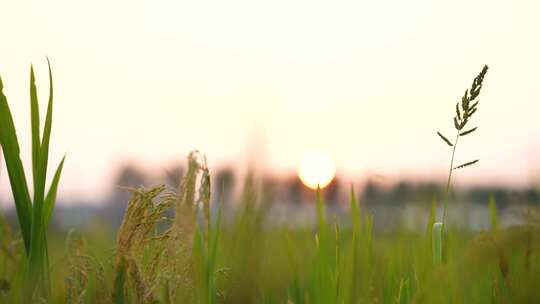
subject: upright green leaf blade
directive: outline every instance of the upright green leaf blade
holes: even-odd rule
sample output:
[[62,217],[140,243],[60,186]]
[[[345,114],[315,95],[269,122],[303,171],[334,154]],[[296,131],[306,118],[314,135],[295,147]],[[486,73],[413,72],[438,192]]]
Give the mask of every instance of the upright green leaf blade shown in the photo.
[[215,298],[217,293],[215,287],[215,280],[214,276],[215,272],[218,245],[220,236],[221,224],[221,215],[223,209],[219,208],[215,225],[212,230],[213,230],[213,234],[210,245],[209,249],[208,268],[207,273],[208,271],[208,295],[209,303],[215,303]]
[[426,229],[426,253],[430,258],[432,255],[432,249],[433,229],[435,221],[436,215],[436,201],[437,200],[433,199],[431,208]]
[[210,253],[209,257],[211,262],[214,263],[216,259],[217,253],[218,244],[220,235],[222,210],[223,209],[219,208],[215,225],[212,238],[211,239]]
[[34,193],[33,202],[30,197],[28,186],[20,157],[20,150],[13,120],[6,97],[2,93],[3,85],[0,79],[0,144],[3,151],[18,216],[27,256],[24,260],[26,265],[20,278],[25,290],[23,302],[30,302],[34,296],[42,297],[46,299],[50,298],[50,281],[46,234],[46,228],[51,216],[54,205],[59,180],[63,166],[63,160],[58,167],[45,204],[45,191],[49,146],[52,121],[53,86],[51,69],[49,64],[50,92],[45,125],[42,142],[40,134],[39,106],[33,66],[30,71],[30,108],[32,155],[32,166]]
[[48,159],[49,147],[52,125],[53,98],[53,80],[51,68],[50,63],[47,57],[48,66],[49,80],[49,97],[46,116],[44,128],[43,135],[39,157],[40,157],[40,174],[42,174],[43,184],[43,192],[45,186],[48,163]]
[[30,73],[30,98],[31,118],[32,158],[33,180],[34,194],[34,198],[39,195],[40,175],[39,165],[40,143],[40,123],[38,99],[37,95],[37,91],[35,83],[35,76],[33,66],[31,66]]
[[437,266],[442,264],[443,250],[443,223],[439,222],[435,222],[433,226],[432,235],[432,244],[433,264]]
[[410,287],[409,280],[407,279],[403,279],[403,277],[400,281],[399,287],[399,291],[397,299],[396,303],[400,304],[405,304],[410,303]]
[[124,292],[127,279],[126,268],[126,262],[123,257],[119,262],[116,269],[112,298],[112,302],[115,304],[122,304],[127,302],[125,298],[125,294]]
[[203,235],[199,225],[196,226],[194,233],[192,254],[193,258],[193,262],[195,273],[196,278],[198,283],[198,297],[199,303],[204,304],[209,303],[209,289],[208,282],[209,284],[208,259],[208,253],[205,244]]
[[361,219],[360,210],[358,205],[358,201],[353,187],[351,184],[350,195],[350,209],[353,225],[353,235],[359,232],[361,225]]
[[30,196],[22,163],[20,156],[20,150],[13,120],[6,97],[3,93],[3,84],[0,78],[0,143],[2,147],[7,170],[14,199],[17,214],[26,250],[28,254],[30,248],[31,230],[32,216],[31,212],[32,208]]
[[361,215],[353,185],[351,185],[350,192],[350,211],[352,222],[352,242],[351,246],[352,254],[352,262],[350,298],[353,301],[358,298],[359,291],[358,284],[360,281],[360,269],[359,265],[361,260],[360,251],[360,242],[361,220]]
[[61,161],[56,171],[54,176],[50,187],[44,202],[44,222],[46,228],[50,221],[55,204],[56,200],[58,186],[63,167],[65,159],[65,155]]
[[33,172],[34,182],[34,198],[32,208],[31,238],[29,255],[28,282],[28,289],[35,293],[36,287],[38,292],[42,293],[47,291],[46,281],[48,266],[45,259],[46,254],[45,231],[43,212],[46,172],[46,167],[43,166],[42,154],[43,150],[40,141],[39,118],[39,107],[36,93],[34,72],[32,67],[31,72],[31,85],[30,83],[31,99],[32,151]]

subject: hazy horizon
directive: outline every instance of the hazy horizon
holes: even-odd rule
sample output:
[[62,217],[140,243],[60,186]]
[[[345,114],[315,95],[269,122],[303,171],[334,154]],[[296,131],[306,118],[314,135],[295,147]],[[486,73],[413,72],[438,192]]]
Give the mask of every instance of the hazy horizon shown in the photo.
[[[0,24],[3,42],[0,52],[0,76],[18,128],[25,165],[29,169],[29,106],[28,87],[30,62],[35,66],[40,100],[46,100],[48,83],[45,56],[51,58],[55,88],[55,106],[51,158],[52,165],[68,153],[58,197],[93,199],[112,187],[114,170],[125,161],[158,171],[169,164],[183,162],[188,152],[195,149],[207,154],[210,170],[228,165],[244,170],[252,160],[261,171],[276,174],[293,172],[304,154],[315,150],[323,151],[332,157],[339,172],[352,182],[361,183],[367,175],[378,174],[394,179],[409,177],[443,179],[451,153],[437,136],[436,131],[451,135],[454,106],[485,63],[490,67],[480,99],[479,110],[472,122],[480,127],[472,139],[464,139],[457,155],[457,163],[479,158],[478,166],[456,173],[456,184],[499,184],[521,186],[537,182],[540,175],[540,125],[537,118],[540,98],[537,72],[540,68],[540,42],[537,38],[539,1],[454,1],[446,3],[424,0],[404,1],[344,1],[340,2],[276,1],[265,3],[246,1],[184,3],[172,0],[106,1],[79,2],[64,0],[42,2],[25,0],[9,3],[1,1]],[[0,174],[0,198],[11,197],[3,159]]]

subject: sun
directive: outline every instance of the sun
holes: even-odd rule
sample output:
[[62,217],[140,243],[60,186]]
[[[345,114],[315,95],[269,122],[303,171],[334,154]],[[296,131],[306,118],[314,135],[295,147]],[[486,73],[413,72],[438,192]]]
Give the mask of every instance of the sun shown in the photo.
[[298,175],[303,184],[312,189],[317,189],[317,186],[324,188],[333,180],[336,170],[334,163],[328,155],[322,152],[312,152],[305,155],[304,156],[298,166]]

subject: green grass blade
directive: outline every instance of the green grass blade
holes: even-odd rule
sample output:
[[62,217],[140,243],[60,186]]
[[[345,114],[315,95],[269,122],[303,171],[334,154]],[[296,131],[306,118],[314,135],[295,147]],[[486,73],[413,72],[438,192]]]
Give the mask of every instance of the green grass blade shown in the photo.
[[221,217],[222,211],[219,207],[217,217],[212,237],[210,240],[211,241],[209,250],[210,250],[209,258],[212,266],[213,268],[217,255],[217,251],[220,234]]
[[322,198],[322,195],[320,187],[318,186],[316,193],[317,214],[317,219],[319,227],[319,229],[321,229],[325,227],[326,220],[325,219],[325,209],[324,202]]
[[320,188],[318,188],[316,194],[317,213],[318,233],[319,250],[323,254],[324,258],[323,258],[327,263],[331,263],[329,259],[332,248],[330,247],[329,240],[330,242],[331,229],[330,225],[326,222],[326,213],[324,200],[322,196],[322,192]]
[[351,184],[350,195],[350,210],[352,219],[353,227],[353,233],[357,233],[360,231],[361,225],[361,215],[357,198],[352,185]]
[[338,299],[338,302],[342,302],[342,298],[341,298],[343,294],[341,289],[342,289],[341,283],[342,275],[340,269],[341,260],[340,259],[341,254],[340,241],[341,240],[340,235],[340,231],[338,223],[336,219],[335,224],[335,238],[336,242],[335,251],[335,264],[334,268],[335,276],[334,280],[335,280],[334,284],[335,288],[335,298]]
[[5,96],[2,91],[3,85],[0,78],[0,143],[2,147],[7,170],[14,199],[17,214],[27,254],[30,248],[32,213],[31,215],[32,206],[25,175],[20,156],[20,150],[14,125],[12,116]]
[[17,271],[11,279],[11,290],[8,299],[10,300],[5,303],[24,303],[23,299],[26,295],[24,283],[26,272],[28,265],[28,259],[21,259],[13,262],[17,265]]
[[115,304],[120,304],[127,303],[124,292],[125,286],[127,280],[126,269],[126,263],[125,259],[121,259],[117,267],[115,276],[113,293],[112,298],[112,302]]
[[198,299],[198,303],[209,303],[208,294],[209,296],[208,281],[208,270],[207,251],[205,247],[204,237],[201,230],[199,226],[197,225],[195,232],[193,244],[193,258],[194,268],[196,276],[197,282]]
[[31,117],[32,159],[33,178],[34,194],[34,199],[40,192],[38,188],[40,184],[41,177],[40,176],[39,163],[40,145],[41,147],[40,138],[40,121],[39,108],[36,85],[35,84],[35,76],[33,67],[31,64],[30,75],[30,101]]
[[433,261],[434,265],[440,265],[442,264],[443,256],[442,252],[443,250],[443,229],[444,225],[440,222],[436,222],[433,226],[432,235],[432,247]]
[[[51,68],[50,64],[47,59],[49,70],[49,101],[47,107],[47,114],[45,120],[45,127],[43,131],[43,142],[40,143],[39,126],[39,110],[37,100],[34,73],[33,68],[31,71],[31,90],[32,142],[32,163],[37,163],[37,168],[34,168],[34,197],[32,234],[41,237],[41,235],[45,236],[48,221],[54,205],[54,201],[49,201],[47,206],[45,206],[45,185],[47,178],[47,166],[49,155],[49,145],[51,133],[52,119],[53,93],[53,84]],[[31,252],[31,257],[35,259],[39,257],[40,261],[34,261],[38,264],[42,263],[42,258],[43,252],[37,252],[43,250],[43,244],[36,244],[33,257]],[[55,184],[51,185],[52,192],[48,199],[56,198],[56,188],[58,184],[58,179]],[[58,169],[61,169],[63,161]],[[57,169],[58,177],[59,179],[59,173]]]
[[436,212],[437,204],[435,199],[433,199],[431,208],[426,229],[426,233],[425,237],[426,243],[425,247],[426,251],[426,255],[431,259],[432,255],[433,241],[432,242],[433,236],[433,229],[436,217]]
[[57,190],[64,163],[65,159],[65,155],[61,161],[56,171],[54,176],[50,187],[44,202],[44,222],[46,228],[50,221],[55,204],[56,200]]
[[[30,288],[40,285],[40,290],[46,293],[49,289],[48,274],[46,239],[45,240],[46,231],[44,207],[45,191],[50,134],[52,121],[52,90],[50,89],[49,103],[47,113],[43,138],[43,142],[39,144],[39,111],[37,99],[35,95],[35,85],[32,81],[31,86],[32,95],[31,102],[32,136],[33,146],[33,163],[37,163],[37,168],[34,166],[34,199],[32,209],[32,217],[31,238],[29,258],[29,268]],[[52,84],[51,70],[49,65],[49,71],[50,83]],[[33,70],[32,71],[31,80],[34,81]]]
[[[34,188],[34,200],[32,208],[32,218],[31,237],[29,259],[29,268],[30,288],[39,287],[46,297],[48,297],[50,286],[48,270],[47,249],[46,237],[47,225],[54,202],[50,201],[47,207],[45,207],[45,188],[47,172],[50,137],[52,122],[52,104],[53,100],[52,79],[52,73],[49,63],[49,78],[50,82],[49,95],[49,100],[42,142],[39,144],[39,119],[37,97],[32,95],[31,107],[32,125],[32,136],[33,142],[37,141],[37,145],[33,145],[33,153],[35,153],[38,144],[38,155],[33,157],[33,163],[37,163],[34,174],[35,183]],[[56,196],[56,189],[53,189],[50,199]],[[31,91],[35,92],[35,84],[31,83]],[[32,70],[32,81],[34,79]]]
[[50,297],[50,281],[47,246],[46,229],[54,207],[59,180],[63,166],[63,160],[59,165],[45,203],[45,191],[50,137],[52,122],[53,88],[52,73],[49,63],[50,93],[42,142],[40,135],[40,123],[39,106],[33,66],[30,70],[30,105],[33,183],[34,191],[33,202],[30,196],[27,181],[20,157],[20,149],[12,116],[6,98],[2,92],[3,85],[0,79],[0,140],[9,177],[27,256],[27,267],[21,276],[25,289],[23,296],[28,303],[35,294],[46,299]]
[[43,137],[39,154],[39,170],[42,178],[39,191],[40,190],[44,193],[47,172],[48,162],[48,158],[50,138],[52,126],[53,97],[53,80],[51,68],[50,63],[47,57],[48,64],[49,82],[49,97],[44,128]]
[[366,210],[364,217],[364,229],[362,232],[363,236],[362,237],[363,242],[362,246],[364,253],[364,267],[371,267],[371,263],[373,251],[373,244],[372,240],[373,236],[373,218]]
[[333,236],[332,232],[333,226],[329,224],[326,218],[325,202],[323,198],[321,189],[319,187],[316,193],[318,233],[317,235],[318,245],[315,263],[315,284],[313,285],[314,291],[313,296],[317,298],[317,303],[329,303],[336,302],[336,290],[337,286],[336,281],[337,274],[336,265],[336,247],[337,241]]
[[409,280],[407,279],[401,279],[399,286],[399,290],[398,297],[396,302],[399,304],[406,304],[410,303],[410,291]]
[[359,266],[361,257],[360,256],[360,242],[361,220],[361,215],[356,196],[354,188],[351,184],[350,195],[350,210],[352,221],[352,242],[351,246],[352,252],[352,263],[351,268],[352,270],[351,277],[350,300],[353,301],[358,298],[359,291],[360,273],[360,268]]
[[211,238],[209,258],[208,265],[208,297],[210,303],[215,303],[216,295],[214,273],[215,275],[216,262],[218,245],[220,237],[221,225],[221,220],[222,210],[223,209],[219,208],[212,238]]
[[41,202],[41,209],[33,208],[35,211],[32,223],[31,236],[30,250],[28,258],[29,262],[28,275],[28,287],[33,293],[38,288],[37,293],[46,293],[49,288],[47,286],[49,282],[45,280],[48,276],[48,265],[46,265],[47,248],[46,247],[45,234],[43,222],[43,218],[35,216],[41,211],[43,205]]
[[291,233],[286,226],[284,231],[285,237],[285,249],[287,254],[287,258],[293,279],[287,291],[288,299],[294,303],[305,303],[304,298],[304,294],[299,277],[299,272],[297,264],[294,254],[295,252],[295,248]]

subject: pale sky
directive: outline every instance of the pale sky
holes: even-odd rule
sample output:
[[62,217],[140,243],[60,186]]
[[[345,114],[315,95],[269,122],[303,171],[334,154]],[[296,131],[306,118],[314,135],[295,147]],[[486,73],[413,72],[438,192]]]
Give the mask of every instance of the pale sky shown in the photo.
[[[0,0],[0,72],[19,132],[24,157],[28,160],[30,146],[28,84],[30,63],[35,63],[42,105],[46,99],[48,85],[45,55],[52,61],[56,93],[51,158],[53,166],[67,152],[67,159],[60,194],[64,198],[94,198],[111,187],[111,172],[121,161],[132,160],[147,168],[162,169],[165,164],[183,159],[190,150],[197,149],[207,154],[211,169],[230,162],[244,163],[255,153],[262,169],[275,173],[294,169],[304,154],[314,150],[328,153],[349,181],[358,182],[368,174],[380,174],[393,178],[416,176],[427,178],[444,176],[451,153],[434,133],[438,130],[453,137],[452,119],[454,106],[484,64],[490,65],[474,123],[479,126],[478,132],[460,143],[457,163],[480,158],[479,165],[456,174],[457,183],[490,183],[527,185],[538,175],[540,166],[540,125],[537,118],[540,108],[540,37],[540,1],[455,0],[451,1],[408,0],[338,1],[251,1],[97,0],[12,1]],[[0,173],[0,198],[9,193],[7,175]]]

